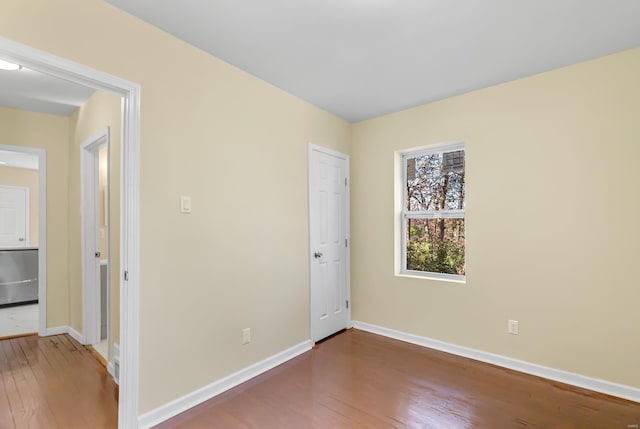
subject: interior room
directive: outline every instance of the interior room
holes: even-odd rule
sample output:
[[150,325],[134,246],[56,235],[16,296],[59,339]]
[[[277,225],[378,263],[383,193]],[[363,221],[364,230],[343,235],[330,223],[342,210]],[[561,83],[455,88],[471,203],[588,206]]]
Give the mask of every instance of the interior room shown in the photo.
[[[640,288],[633,271],[639,241],[640,171],[632,165],[640,155],[640,3],[630,1],[444,2],[206,2],[130,2],[125,0],[7,1],[0,8],[0,58],[21,69],[0,71],[0,98],[16,86],[5,79],[30,70],[87,92],[65,115],[7,105],[0,107],[0,151],[27,147],[41,159],[38,184],[17,184],[1,177],[10,167],[0,165],[0,185],[29,188],[28,247],[38,248],[36,326],[0,339],[0,389],[13,394],[0,395],[0,426],[141,428],[162,427],[638,427],[640,423],[640,324],[635,322]],[[18,380],[29,379],[40,401],[25,402]],[[51,396],[52,386],[68,382],[71,393]],[[51,367],[23,367],[48,356]],[[71,380],[85,379],[80,393]]]
[[[23,67],[18,71],[0,70],[0,123],[3,131],[0,146],[0,184],[9,190],[20,189],[26,196],[26,203],[19,213],[2,199],[2,235],[5,240],[13,238],[13,242],[3,243],[0,253],[4,260],[0,275],[6,293],[0,294],[5,300],[0,307],[0,336],[4,339],[36,335],[51,337],[54,344],[57,335],[68,334],[94,356],[117,383],[119,327],[119,283],[118,279],[119,231],[119,159],[120,97],[75,84]],[[117,132],[111,140],[116,147],[110,151],[106,143],[96,147],[91,159],[95,167],[94,180],[80,178],[88,175],[82,158],[88,141],[111,127]],[[94,184],[94,223],[86,222],[85,209],[75,210],[88,200],[83,195],[90,189],[89,182]],[[97,333],[92,337],[85,327],[85,319],[95,319]],[[85,305],[88,289],[96,289],[95,302]],[[95,245],[89,250],[87,243],[88,229],[96,236]],[[94,278],[86,274],[85,264],[95,266]],[[17,225],[21,228],[21,234],[10,234]],[[23,346],[10,352],[21,356]],[[110,183],[116,190],[109,190]]]
[[[0,150],[0,223],[3,227],[0,246],[0,306],[0,338],[34,333],[38,332],[38,220],[39,216],[38,205],[38,166],[39,160],[36,155],[8,150]],[[15,211],[20,222],[9,222],[7,218],[12,217]],[[16,226],[13,231],[8,228],[9,224]]]

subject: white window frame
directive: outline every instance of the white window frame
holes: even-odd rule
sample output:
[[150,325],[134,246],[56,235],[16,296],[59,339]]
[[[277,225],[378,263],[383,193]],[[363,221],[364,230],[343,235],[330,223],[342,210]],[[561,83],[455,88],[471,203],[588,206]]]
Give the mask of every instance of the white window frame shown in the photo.
[[[439,280],[446,280],[460,282],[466,282],[466,275],[462,275],[412,270],[407,269],[407,219],[414,218],[438,219],[449,218],[465,219],[465,209],[457,210],[439,210],[417,211],[408,211],[407,206],[407,159],[419,156],[431,155],[436,153],[451,152],[465,150],[464,142],[456,142],[431,145],[415,150],[401,152],[402,172],[402,190],[401,231],[401,275],[414,276]],[[466,235],[465,237],[465,261],[466,259]],[[465,164],[466,162],[466,150],[465,152]]]

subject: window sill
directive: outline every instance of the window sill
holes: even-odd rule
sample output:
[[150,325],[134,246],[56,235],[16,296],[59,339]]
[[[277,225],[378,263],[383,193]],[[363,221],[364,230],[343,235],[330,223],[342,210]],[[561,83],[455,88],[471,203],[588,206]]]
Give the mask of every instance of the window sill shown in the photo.
[[423,274],[407,272],[402,272],[400,273],[396,273],[395,276],[398,277],[418,279],[426,280],[439,281],[453,283],[462,284],[466,284],[466,277],[460,278],[462,279],[455,278],[441,277],[427,274]]

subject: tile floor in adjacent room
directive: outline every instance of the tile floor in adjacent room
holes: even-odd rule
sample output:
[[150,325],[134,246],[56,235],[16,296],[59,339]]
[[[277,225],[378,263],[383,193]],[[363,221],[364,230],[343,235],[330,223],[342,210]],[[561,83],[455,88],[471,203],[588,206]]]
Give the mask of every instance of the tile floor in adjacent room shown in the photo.
[[104,359],[108,361],[108,346],[107,339],[102,339],[99,343],[95,344],[92,346]]
[[27,334],[38,332],[38,304],[30,304],[28,305],[18,306],[12,307],[0,308],[0,338],[4,337]]

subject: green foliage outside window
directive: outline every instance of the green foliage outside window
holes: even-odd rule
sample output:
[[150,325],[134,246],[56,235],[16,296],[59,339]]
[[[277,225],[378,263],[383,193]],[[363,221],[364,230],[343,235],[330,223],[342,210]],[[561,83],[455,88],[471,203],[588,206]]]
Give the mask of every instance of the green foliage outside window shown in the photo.
[[465,275],[464,219],[408,219],[407,238],[407,269],[411,270],[460,275]]

